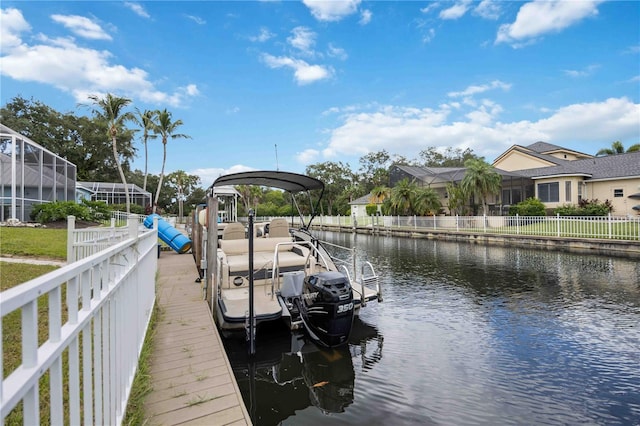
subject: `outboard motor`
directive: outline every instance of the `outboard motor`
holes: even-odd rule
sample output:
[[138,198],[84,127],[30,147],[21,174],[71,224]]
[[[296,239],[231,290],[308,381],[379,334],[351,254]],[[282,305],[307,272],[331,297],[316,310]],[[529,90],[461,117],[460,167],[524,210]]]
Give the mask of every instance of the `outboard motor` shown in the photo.
[[301,318],[310,336],[324,346],[333,347],[347,343],[353,322],[354,312],[353,293],[348,279],[344,274],[333,271],[329,271],[307,276],[304,281],[302,295],[298,302]]

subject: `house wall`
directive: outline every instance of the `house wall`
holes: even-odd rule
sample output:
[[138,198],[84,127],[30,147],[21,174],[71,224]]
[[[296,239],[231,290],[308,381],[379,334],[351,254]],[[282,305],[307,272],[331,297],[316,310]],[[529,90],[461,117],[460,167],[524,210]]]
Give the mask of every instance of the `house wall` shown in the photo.
[[518,151],[513,151],[504,157],[494,162],[493,167],[508,171],[513,171],[529,169],[552,166],[553,164],[538,158],[527,155]]
[[[550,209],[565,205],[578,205],[580,195],[582,199],[595,200],[602,202],[609,200],[613,206],[613,214],[617,216],[635,215],[638,213],[633,210],[633,206],[640,204],[640,200],[629,199],[628,196],[634,193],[640,192],[640,177],[632,179],[597,181],[591,181],[585,182],[582,178],[576,177],[556,177],[558,178],[535,179],[535,196],[543,201],[546,207]],[[540,193],[540,184],[553,184],[558,183],[558,202],[545,201]],[[570,190],[567,192],[567,185],[570,185]],[[581,195],[579,186],[583,186]]]
[[579,156],[573,153],[565,151],[560,151],[556,152],[551,152],[546,154],[549,155],[559,159],[567,160],[571,161],[581,159],[590,158],[590,157],[582,155]]
[[613,214],[617,216],[633,215],[634,216],[638,214],[632,207],[640,204],[640,200],[627,198],[629,195],[640,192],[640,177],[630,179],[618,180],[595,181],[587,182],[586,187],[587,199],[597,199],[602,202],[606,200],[611,201],[614,209]]

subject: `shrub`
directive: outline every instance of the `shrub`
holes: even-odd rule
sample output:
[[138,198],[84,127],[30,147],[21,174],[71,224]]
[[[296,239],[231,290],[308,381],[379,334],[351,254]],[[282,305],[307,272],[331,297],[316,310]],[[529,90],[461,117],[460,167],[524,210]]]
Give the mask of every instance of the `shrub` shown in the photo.
[[93,220],[89,208],[85,205],[77,203],[73,201],[67,201],[63,202],[59,201],[55,201],[34,206],[31,213],[31,219],[41,223],[49,223],[65,219],[71,215],[75,216],[77,219],[89,221]]
[[365,208],[366,209],[366,213],[368,216],[372,216],[377,214],[378,208],[376,204],[367,204]]
[[554,210],[554,213],[563,216],[606,216],[613,211],[613,207],[610,201],[606,200],[601,204],[598,199],[590,200],[584,199],[580,201],[578,206],[572,205],[567,205],[559,207]]
[[533,198],[529,198],[515,205],[509,207],[509,215],[513,216],[517,214],[521,216],[546,216],[545,206],[539,199]]

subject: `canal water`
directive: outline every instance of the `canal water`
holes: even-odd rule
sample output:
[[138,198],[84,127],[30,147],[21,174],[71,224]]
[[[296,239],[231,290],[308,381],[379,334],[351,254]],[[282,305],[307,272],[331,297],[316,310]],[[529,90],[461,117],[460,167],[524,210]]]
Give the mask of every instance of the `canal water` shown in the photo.
[[338,350],[320,350],[302,335],[294,335],[278,327],[259,329],[255,358],[247,357],[247,345],[240,339],[229,339],[224,342],[248,411],[256,425],[543,425],[640,425],[640,261],[634,259],[428,240],[325,232],[319,235],[323,240],[358,248],[360,256],[373,262],[384,286],[384,303],[370,302],[355,323],[349,345]]

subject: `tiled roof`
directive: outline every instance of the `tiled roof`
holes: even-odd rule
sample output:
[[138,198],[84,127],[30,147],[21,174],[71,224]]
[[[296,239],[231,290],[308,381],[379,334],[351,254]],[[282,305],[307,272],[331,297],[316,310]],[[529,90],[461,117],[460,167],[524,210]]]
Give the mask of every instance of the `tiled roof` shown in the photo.
[[526,170],[522,170],[517,172],[523,176],[534,178],[557,175],[584,175],[589,176],[588,180],[633,177],[640,177],[640,152],[629,153],[614,155],[571,161],[562,161],[562,164],[554,166]]

